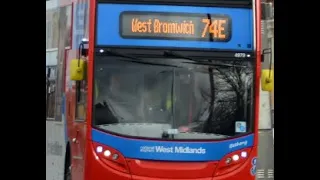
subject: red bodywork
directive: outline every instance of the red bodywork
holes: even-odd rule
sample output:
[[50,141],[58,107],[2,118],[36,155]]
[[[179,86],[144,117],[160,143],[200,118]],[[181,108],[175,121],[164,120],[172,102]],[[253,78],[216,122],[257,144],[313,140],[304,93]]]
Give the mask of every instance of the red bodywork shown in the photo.
[[[219,161],[207,162],[174,162],[146,161],[122,157],[120,153],[116,152],[120,155],[117,162],[109,159],[105,159],[96,154],[95,149],[96,144],[92,143],[91,136],[92,99],[93,83],[93,65],[94,49],[95,29],[96,0],[82,0],[90,3],[89,20],[89,45],[88,68],[87,109],[86,120],[78,121],[75,118],[75,89],[66,86],[65,90],[66,96],[67,119],[68,135],[71,153],[72,173],[72,180],[153,180],[237,180],[241,179],[252,180],[256,178],[250,174],[250,169],[252,168],[251,159],[257,157],[258,131],[259,103],[260,77],[260,70],[261,38],[260,15],[260,0],[256,0],[255,17],[256,54],[257,54],[256,72],[255,111],[255,121],[254,144],[253,149],[245,149],[249,152],[249,156],[245,160],[240,160],[237,164],[224,165],[226,158],[237,152],[229,154]],[[66,50],[66,64],[72,59],[76,57],[77,47],[72,47],[71,50]],[[74,10],[74,4],[81,0],[71,2]],[[72,25],[75,24],[73,19]],[[112,147],[107,148],[112,149]]]
[[[115,161],[110,158],[108,159],[103,156],[98,155],[95,151],[96,144],[88,141],[90,146],[88,150],[87,157],[86,176],[88,179],[101,180],[107,179],[122,180],[179,180],[237,180],[241,179],[252,180],[256,178],[249,173],[252,166],[251,162],[252,158],[256,157],[257,147],[244,149],[250,152],[248,157],[241,160],[236,163],[232,163],[227,165],[225,163],[226,159],[237,153],[237,151],[227,155],[219,161],[205,162],[172,162],[148,161],[125,158],[120,155],[119,161]],[[115,153],[120,154],[115,150],[111,150]]]

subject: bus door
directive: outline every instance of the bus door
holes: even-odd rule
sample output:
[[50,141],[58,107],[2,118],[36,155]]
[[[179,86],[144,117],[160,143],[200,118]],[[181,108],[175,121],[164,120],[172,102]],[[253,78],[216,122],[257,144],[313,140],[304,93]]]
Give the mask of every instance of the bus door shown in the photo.
[[[66,99],[66,112],[67,122],[69,143],[71,152],[70,156],[71,164],[71,168],[72,180],[80,180],[84,178],[84,174],[85,156],[86,131],[86,126],[87,126],[86,122],[87,92],[87,80],[78,81],[74,81],[70,80],[70,74],[67,74],[65,81]],[[66,72],[69,73],[70,69],[71,60],[76,57],[76,51],[72,50],[68,50],[66,54]]]
[[75,117],[73,118],[72,127],[69,131],[70,133],[71,143],[70,141],[71,149],[71,158],[72,164],[71,168],[72,172],[72,180],[79,180],[84,178],[84,176],[83,171],[84,173],[85,160],[86,126],[87,126],[86,121],[86,110],[87,102],[86,104],[87,90],[87,83],[86,81],[82,81],[80,82],[75,82],[73,88],[73,96],[74,98],[72,104],[76,105],[74,106],[76,107],[72,108],[75,112]]

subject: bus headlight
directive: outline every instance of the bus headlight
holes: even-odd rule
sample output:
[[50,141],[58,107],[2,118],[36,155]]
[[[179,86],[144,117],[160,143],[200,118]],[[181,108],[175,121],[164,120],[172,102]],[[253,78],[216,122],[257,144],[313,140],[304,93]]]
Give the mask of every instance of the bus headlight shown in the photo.
[[120,152],[113,148],[96,142],[92,142],[93,148],[92,150],[94,154],[93,154],[95,158],[98,162],[102,163],[107,166],[105,167],[107,168],[109,167],[115,170],[125,173],[129,173],[129,169],[125,158]]
[[118,154],[113,154],[112,158],[113,160],[117,160],[119,156]]
[[252,147],[247,147],[249,148],[245,148],[235,151],[234,151],[226,155],[221,159],[219,163],[216,171],[214,176],[219,176],[224,174],[229,173],[240,167],[245,161],[249,158]]
[[112,154],[111,153],[109,150],[105,150],[104,152],[104,156],[108,157]]
[[236,154],[232,156],[232,158],[234,161],[238,161],[239,159],[239,155]]
[[241,157],[246,158],[248,154],[246,151],[242,151],[244,152],[241,152]]
[[102,146],[98,146],[96,149],[97,153],[101,153],[103,151],[103,147]]
[[232,160],[231,158],[227,158],[226,160],[226,164],[230,164]]

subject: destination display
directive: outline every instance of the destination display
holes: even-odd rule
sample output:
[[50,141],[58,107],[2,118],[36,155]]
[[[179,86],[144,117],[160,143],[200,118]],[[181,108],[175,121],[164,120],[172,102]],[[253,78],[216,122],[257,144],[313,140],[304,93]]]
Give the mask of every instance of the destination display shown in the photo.
[[229,16],[221,14],[203,14],[181,13],[165,13],[143,12],[136,12],[122,12],[120,16],[119,29],[120,27],[120,37],[127,39],[152,39],[175,40],[207,41],[210,42],[226,42],[230,41],[232,33],[232,24],[231,19]]

